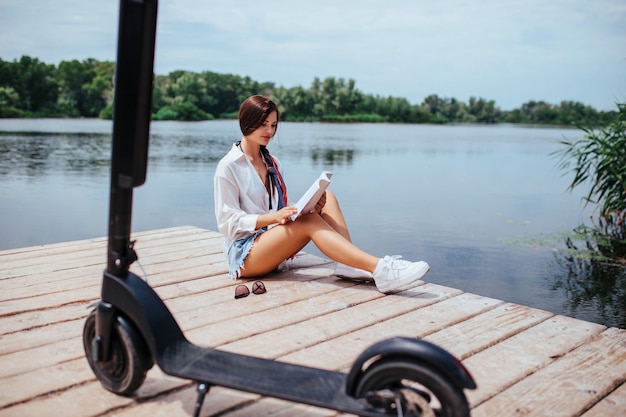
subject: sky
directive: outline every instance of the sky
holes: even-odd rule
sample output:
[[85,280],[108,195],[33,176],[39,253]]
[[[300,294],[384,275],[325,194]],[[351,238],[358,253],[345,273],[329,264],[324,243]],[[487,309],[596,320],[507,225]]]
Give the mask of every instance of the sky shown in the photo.
[[[367,94],[405,98],[415,105],[431,94],[466,102],[472,97],[492,100],[503,110],[512,110],[532,100],[557,104],[564,100],[578,101],[600,110],[615,110],[617,102],[626,102],[626,0],[377,0],[264,0],[161,0],[159,5],[155,62],[155,72],[163,76],[175,70],[205,71],[246,76],[260,82],[273,82],[276,86],[309,88],[314,78],[334,77],[355,80],[357,89]],[[116,58],[119,0],[0,0],[0,59],[12,61],[26,55],[57,66],[61,61],[94,59],[112,61]]]

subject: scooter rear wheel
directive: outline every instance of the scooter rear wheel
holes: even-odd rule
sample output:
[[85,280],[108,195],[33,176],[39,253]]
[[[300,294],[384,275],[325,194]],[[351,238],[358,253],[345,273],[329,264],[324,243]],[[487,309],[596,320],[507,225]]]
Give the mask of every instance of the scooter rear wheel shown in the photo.
[[83,331],[83,344],[87,360],[93,372],[104,388],[117,394],[127,396],[132,394],[143,384],[150,366],[145,366],[152,361],[147,361],[145,355],[149,353],[143,340],[131,324],[123,316],[117,316],[114,322],[111,337],[111,352],[109,360],[95,361],[92,354],[92,343],[95,337],[95,329],[96,315],[94,310],[89,315],[86,320]]
[[[365,397],[374,408],[378,408],[382,412],[415,417],[435,416],[440,417],[470,417],[467,400],[461,388],[454,384],[439,372],[424,364],[397,359],[380,360],[366,370],[358,384],[356,396],[361,398]],[[400,407],[402,412],[398,412]]]

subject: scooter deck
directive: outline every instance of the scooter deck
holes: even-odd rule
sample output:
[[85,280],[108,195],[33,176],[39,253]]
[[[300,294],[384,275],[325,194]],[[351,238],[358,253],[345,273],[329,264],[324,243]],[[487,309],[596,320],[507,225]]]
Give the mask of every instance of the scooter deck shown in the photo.
[[253,357],[207,348],[198,347],[184,340],[170,344],[158,360],[160,367],[168,374],[205,383],[292,401],[366,416],[378,417],[392,414],[383,413],[369,409],[366,400],[354,398],[346,394],[346,374],[342,373]]

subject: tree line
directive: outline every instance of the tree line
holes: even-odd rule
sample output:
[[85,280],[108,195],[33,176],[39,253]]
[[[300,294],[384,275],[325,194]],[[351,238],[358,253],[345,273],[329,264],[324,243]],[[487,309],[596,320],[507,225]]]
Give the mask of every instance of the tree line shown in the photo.
[[[411,104],[406,98],[368,94],[357,89],[355,80],[329,77],[322,80],[316,77],[308,88],[300,86],[287,88],[270,82],[258,82],[249,77],[205,71],[200,73],[178,70],[166,75],[154,75],[152,110],[154,120],[210,120],[216,118],[236,118],[239,105],[246,97],[255,94],[264,94],[274,99],[280,107],[282,120],[290,121],[362,122],[419,123],[517,123],[567,125],[584,123],[591,124],[604,124],[615,117],[616,111],[602,112],[580,102],[568,101],[552,104],[541,101],[530,101],[511,111],[502,111],[493,100],[472,97],[466,102],[451,98],[442,98],[435,94],[427,96],[421,104]],[[22,56],[19,60],[5,61],[0,58],[0,118],[38,117],[81,117],[110,119],[112,115],[115,63],[93,59],[62,61],[58,66],[47,64],[29,56]]]

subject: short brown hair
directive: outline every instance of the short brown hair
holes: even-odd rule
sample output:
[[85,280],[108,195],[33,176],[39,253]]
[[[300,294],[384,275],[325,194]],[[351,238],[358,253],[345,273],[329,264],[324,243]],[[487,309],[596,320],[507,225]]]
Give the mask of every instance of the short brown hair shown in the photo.
[[254,95],[244,100],[240,106],[238,117],[241,131],[244,136],[249,135],[261,126],[272,112],[276,112],[279,117],[279,111],[277,106],[270,98],[260,95]]

